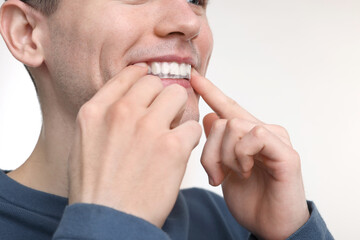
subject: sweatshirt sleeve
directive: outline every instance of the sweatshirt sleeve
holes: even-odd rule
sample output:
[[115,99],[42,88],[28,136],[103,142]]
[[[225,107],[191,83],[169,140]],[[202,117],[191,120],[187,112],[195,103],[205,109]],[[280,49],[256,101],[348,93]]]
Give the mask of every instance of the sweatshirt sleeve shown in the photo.
[[[305,239],[310,240],[332,240],[334,239],[321,216],[314,203],[309,201],[308,204],[308,208],[311,214],[309,220],[299,229],[292,235],[287,239],[289,240],[301,240]],[[257,239],[254,235],[250,235],[249,240],[255,240]]]
[[125,240],[129,239],[134,240],[146,239],[151,240],[168,240],[170,239],[166,233],[154,225],[140,218],[116,210],[108,207],[92,204],[77,203],[66,207],[63,216],[52,240],[101,240],[105,239],[110,240]]

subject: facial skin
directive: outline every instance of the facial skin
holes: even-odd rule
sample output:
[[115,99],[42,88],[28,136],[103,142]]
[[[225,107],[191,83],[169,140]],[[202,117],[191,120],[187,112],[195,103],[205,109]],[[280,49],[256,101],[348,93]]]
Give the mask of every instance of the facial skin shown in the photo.
[[[80,109],[90,101],[113,80],[120,82],[125,79],[124,85],[130,82],[135,86],[143,77],[127,66],[143,62],[182,62],[191,63],[198,72],[205,74],[212,50],[212,35],[206,18],[206,6],[195,5],[196,1],[176,0],[121,0],[117,1],[103,0],[62,0],[54,14],[45,16],[18,0],[8,0],[2,7],[3,18],[1,32],[12,54],[19,60],[27,65],[35,78],[43,116],[43,123],[38,142],[32,154],[23,165],[9,174],[11,178],[31,188],[65,197],[69,197],[69,156],[72,151],[81,150],[81,145],[76,145],[76,133],[80,128],[77,124]],[[161,121],[170,116],[172,120],[170,128],[173,129],[191,119],[198,120],[198,96],[192,88],[186,88],[187,98],[185,106],[178,111],[175,118],[166,111],[164,115],[157,117],[149,124],[153,130],[157,124],[161,126]],[[104,122],[91,128],[118,133],[122,137],[122,132],[111,131],[105,127],[113,125],[105,123],[115,110],[102,102],[98,102],[96,109],[103,112],[95,114],[95,118],[103,117]],[[134,105],[139,104],[158,87],[152,85],[151,89],[141,86],[134,101],[126,106],[134,109]],[[163,109],[176,109],[183,94],[174,93],[161,102]],[[187,143],[192,142],[196,143],[202,128],[197,124],[195,131],[190,127],[189,133],[191,137],[181,141]],[[134,116],[130,113],[128,116],[116,121],[116,126],[123,127],[127,130],[134,121],[125,122]],[[109,150],[100,148],[100,143],[112,138],[102,134],[105,139],[87,138],[98,142],[94,144],[99,152]],[[112,103],[122,101],[124,95],[102,94],[115,99]],[[177,183],[172,186],[177,191],[176,187],[181,181],[184,168],[175,167],[179,170]],[[193,147],[191,143],[188,152],[181,154],[184,166]],[[122,149],[122,140],[112,141],[114,149]],[[145,130],[144,138],[155,146],[152,133],[147,135]],[[141,147],[146,148],[149,144],[140,145],[136,139],[136,152],[140,152]],[[170,148],[160,148],[159,152],[174,151]],[[161,164],[165,172],[170,171],[166,164]],[[115,84],[115,88],[123,89],[122,84]],[[124,169],[125,172],[132,173],[134,169]],[[104,163],[104,159],[95,159],[96,162]],[[113,168],[114,164],[109,162],[109,166]],[[135,74],[138,78],[128,77]],[[166,157],[166,163],[172,162]],[[74,166],[73,170],[82,169]],[[143,165],[139,162],[135,167]],[[153,168],[148,171],[154,173]],[[164,146],[162,141],[159,146]],[[143,155],[149,156],[148,152]],[[112,183],[114,178],[110,177]],[[139,159],[144,159],[142,155]]]
[[[212,48],[212,37],[206,17],[205,6],[198,6],[184,0],[81,0],[62,0],[55,14],[48,17],[35,11],[19,0],[9,0],[3,5],[0,18],[0,31],[14,56],[29,67],[35,77],[44,118],[42,131],[34,151],[24,165],[9,174],[11,178],[31,188],[69,198],[69,204],[80,202],[104,205],[143,218],[159,227],[163,225],[175,203],[191,152],[200,140],[201,126],[197,121],[185,121],[198,118],[198,93],[214,111],[204,118],[204,127],[207,138],[201,159],[212,186],[222,184],[224,197],[230,211],[240,224],[263,239],[285,239],[302,226],[309,217],[301,173],[300,157],[293,148],[286,130],[280,126],[265,123],[254,117],[204,77]],[[187,63],[193,66],[191,87],[185,89],[175,84],[164,88],[169,82],[153,76],[146,76],[147,67],[131,66],[146,62],[172,62]]]
[[[159,62],[165,57],[167,62],[177,62],[190,61],[198,72],[205,74],[213,46],[212,34],[209,27],[206,15],[206,6],[196,5],[183,0],[159,0],[155,1],[141,0],[122,0],[118,1],[102,0],[62,0],[56,12],[48,18],[49,35],[44,44],[44,62],[52,83],[51,88],[57,99],[55,105],[70,116],[75,117],[80,107],[87,101],[109,80],[127,66],[137,63],[152,60]],[[191,87],[187,89],[189,97],[183,115],[178,117],[176,121],[181,122],[191,119],[198,120],[198,96]]]

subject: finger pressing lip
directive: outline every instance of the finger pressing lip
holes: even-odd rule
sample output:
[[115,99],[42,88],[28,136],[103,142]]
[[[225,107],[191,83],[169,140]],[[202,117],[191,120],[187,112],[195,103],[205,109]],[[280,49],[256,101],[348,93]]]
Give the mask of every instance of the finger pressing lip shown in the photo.
[[259,122],[257,119],[239,105],[232,99],[227,96],[209,80],[202,76],[195,70],[193,68],[191,80],[191,84],[194,90],[200,94],[200,95],[209,106],[222,118],[228,119],[239,118],[247,119],[247,120]]
[[133,65],[138,66],[148,68],[148,65],[144,62],[139,62],[141,63],[136,63]]

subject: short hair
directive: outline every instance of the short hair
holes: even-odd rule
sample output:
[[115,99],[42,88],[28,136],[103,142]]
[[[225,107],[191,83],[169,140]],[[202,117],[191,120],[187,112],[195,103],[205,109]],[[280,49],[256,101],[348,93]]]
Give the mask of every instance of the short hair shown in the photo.
[[[44,14],[46,15],[50,15],[55,12],[59,4],[59,0],[20,0],[23,2],[27,4],[35,9],[40,11]],[[4,0],[6,1],[8,0]]]

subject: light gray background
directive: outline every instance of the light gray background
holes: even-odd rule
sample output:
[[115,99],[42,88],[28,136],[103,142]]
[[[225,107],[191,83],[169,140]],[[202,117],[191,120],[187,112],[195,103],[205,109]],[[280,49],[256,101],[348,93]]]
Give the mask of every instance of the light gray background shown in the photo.
[[[360,119],[360,0],[272,0],[211,0],[208,13],[215,39],[215,48],[207,76],[224,91],[261,120],[282,125],[288,129],[295,148],[302,156],[302,166],[307,198],[315,201],[323,216],[336,239],[360,239],[360,206],[359,179],[360,155],[359,151]],[[22,65],[11,57],[4,43],[0,40],[0,168],[13,169],[20,165],[31,152],[39,133],[41,121],[38,104],[30,79]],[[199,160],[204,142],[204,137],[198,148],[194,151],[189,163],[189,167],[182,187],[201,186],[220,193],[220,188],[212,188],[207,185],[207,178],[200,165]],[[202,102],[201,103],[202,116],[211,110]]]

